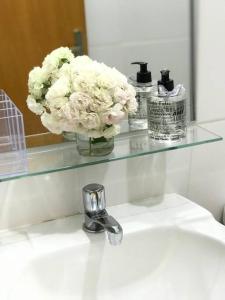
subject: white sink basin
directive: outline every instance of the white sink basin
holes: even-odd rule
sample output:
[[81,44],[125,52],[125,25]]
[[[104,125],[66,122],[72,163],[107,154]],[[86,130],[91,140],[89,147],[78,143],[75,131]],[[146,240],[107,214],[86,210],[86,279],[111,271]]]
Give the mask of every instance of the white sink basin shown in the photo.
[[140,300],[144,299],[159,300],[219,300],[225,299],[225,228],[214,220],[210,213],[182,197],[173,194],[157,200],[152,200],[136,204],[126,204],[109,209],[110,213],[119,221],[124,230],[124,238],[121,245],[114,247],[110,245],[103,234],[94,235],[85,233],[81,230],[82,216],[71,217],[30,227],[18,234],[10,236],[6,235],[2,236],[3,245],[0,249],[0,300],[7,300],[62,300],[72,299],[81,300],[110,300],[114,299],[123,300]]

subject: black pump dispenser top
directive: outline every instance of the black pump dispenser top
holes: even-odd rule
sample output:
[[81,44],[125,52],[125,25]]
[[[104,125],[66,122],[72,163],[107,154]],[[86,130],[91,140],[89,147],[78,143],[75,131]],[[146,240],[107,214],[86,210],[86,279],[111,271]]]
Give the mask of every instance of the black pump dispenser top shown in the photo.
[[170,71],[168,70],[162,70],[160,71],[161,73],[161,80],[158,81],[158,85],[163,85],[168,91],[172,91],[174,88],[174,81],[171,79],[170,79],[169,75]]
[[140,70],[141,71],[137,72],[137,79],[136,77],[137,82],[142,83],[147,83],[152,81],[152,78],[151,73],[152,72],[148,71],[147,66],[148,63],[144,62],[134,62],[130,64],[136,64],[140,66]]

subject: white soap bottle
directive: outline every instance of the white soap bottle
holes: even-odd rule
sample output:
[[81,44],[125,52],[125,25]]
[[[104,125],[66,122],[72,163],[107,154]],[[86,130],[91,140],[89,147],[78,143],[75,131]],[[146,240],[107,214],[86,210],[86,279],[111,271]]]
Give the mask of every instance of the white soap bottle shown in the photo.
[[134,62],[131,64],[136,64],[140,66],[140,71],[135,75],[130,76],[128,80],[129,83],[135,88],[136,92],[136,99],[138,104],[137,111],[135,114],[129,114],[128,118],[129,128],[131,131],[136,130],[143,130],[148,128],[147,113],[147,100],[150,96],[153,86],[151,73],[147,68],[147,64],[149,63],[143,62]]
[[148,128],[150,137],[155,140],[164,141],[176,141],[186,136],[187,119],[186,112],[186,95],[184,87],[182,84],[178,84],[178,85],[174,87],[174,82],[169,76],[170,70],[161,70],[161,80],[159,80],[157,85],[152,92],[147,104],[148,118]]

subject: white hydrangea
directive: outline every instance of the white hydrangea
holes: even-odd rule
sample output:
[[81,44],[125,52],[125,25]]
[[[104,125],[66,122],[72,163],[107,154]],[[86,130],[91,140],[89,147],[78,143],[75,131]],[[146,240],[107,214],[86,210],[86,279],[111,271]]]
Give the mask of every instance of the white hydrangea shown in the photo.
[[123,107],[120,103],[116,103],[112,108],[102,114],[102,120],[105,124],[110,125],[114,124],[118,124],[124,119],[126,115],[124,111],[123,112]]
[[70,63],[74,58],[74,56],[71,50],[67,47],[61,47],[54,50],[49,54],[46,56],[43,62],[42,66],[46,68],[44,69],[47,69],[49,73],[52,72],[54,72],[53,73],[65,63]]
[[27,100],[27,104],[30,110],[41,116],[41,120],[44,126],[54,133],[59,134],[63,131],[71,131],[81,133],[94,138],[101,137],[110,138],[119,133],[120,129],[119,123],[126,117],[128,113],[135,113],[137,106],[134,88],[128,84],[126,77],[114,68],[110,68],[103,63],[91,60],[88,56],[79,56],[75,58],[70,50],[64,46],[55,50],[46,57],[43,62],[42,67],[37,67],[30,71],[28,85],[30,94]]
[[73,106],[77,111],[81,110],[91,110],[90,106],[92,103],[93,102],[91,97],[87,94],[82,92],[75,92],[71,94],[69,98],[71,107],[71,110]]
[[48,74],[46,71],[39,67],[35,67],[29,74],[28,82],[28,86],[29,92],[35,99],[37,99],[41,100],[45,92],[46,88],[48,84]]
[[68,101],[68,98],[66,97],[58,97],[56,98],[49,98],[46,102],[46,106],[52,111],[56,110],[60,110],[61,108],[65,106],[65,105]]
[[113,125],[107,128],[103,131],[103,136],[107,139],[111,138],[116,135],[120,133],[120,126],[118,125]]
[[80,116],[79,122],[85,129],[90,130],[94,129],[97,130],[101,128],[101,123],[99,115],[96,113],[90,112],[92,113],[83,112],[85,113],[81,113]]
[[57,79],[51,87],[49,87],[48,91],[45,96],[47,100],[56,98],[60,97],[64,97],[69,94],[71,93],[71,86],[69,77],[64,75]]
[[61,134],[62,132],[61,123],[60,125],[59,119],[58,119],[52,114],[45,112],[41,115],[41,120],[43,125],[50,131],[53,133],[57,134]]
[[30,94],[27,99],[27,105],[30,110],[37,115],[41,115],[45,110],[45,109],[42,104],[41,104],[37,102],[36,101]]
[[93,61],[87,56],[85,55],[81,55],[83,56],[78,56],[74,58],[71,62],[71,66],[74,71],[77,72],[81,69],[83,69],[89,65],[92,65]]

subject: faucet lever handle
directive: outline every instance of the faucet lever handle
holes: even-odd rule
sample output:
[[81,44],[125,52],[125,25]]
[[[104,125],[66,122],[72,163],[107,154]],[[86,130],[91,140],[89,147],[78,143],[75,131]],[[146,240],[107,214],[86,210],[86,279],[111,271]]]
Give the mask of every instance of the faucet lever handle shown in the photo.
[[105,191],[104,186],[99,184],[93,183],[94,184],[90,184],[83,187],[83,198],[84,208],[86,212],[93,213],[97,213],[105,209],[106,205],[105,195]]

